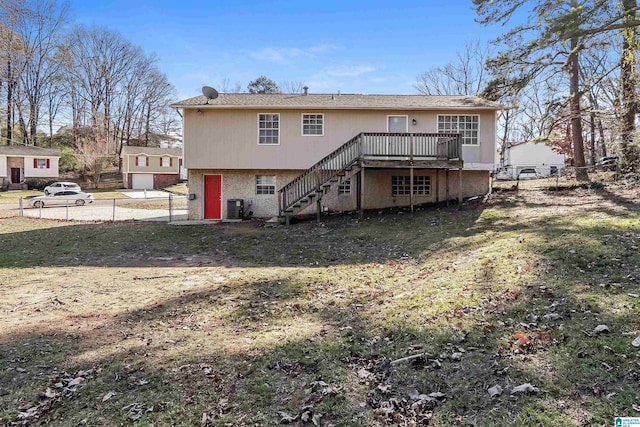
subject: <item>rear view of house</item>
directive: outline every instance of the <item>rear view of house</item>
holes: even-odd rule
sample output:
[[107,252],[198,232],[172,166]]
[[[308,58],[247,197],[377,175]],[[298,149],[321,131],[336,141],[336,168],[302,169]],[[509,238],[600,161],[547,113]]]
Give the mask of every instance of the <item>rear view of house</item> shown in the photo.
[[184,158],[189,180],[189,217],[193,219],[221,219],[249,211],[258,217],[287,217],[322,210],[343,211],[417,205],[483,194],[489,190],[489,173],[494,169],[496,114],[501,105],[476,97],[460,96],[306,94],[222,94],[214,100],[201,96],[174,103],[172,107],[182,110],[184,123]]
[[123,163],[123,180],[125,188],[134,189],[162,189],[180,182],[180,169],[182,165],[182,150],[177,148],[144,147],[132,146],[123,146],[121,156]]
[[0,188],[15,189],[27,189],[26,181],[30,179],[39,180],[45,180],[51,178],[57,178],[59,175],[59,160],[61,156],[60,150],[28,146],[8,146],[2,145],[0,148]]

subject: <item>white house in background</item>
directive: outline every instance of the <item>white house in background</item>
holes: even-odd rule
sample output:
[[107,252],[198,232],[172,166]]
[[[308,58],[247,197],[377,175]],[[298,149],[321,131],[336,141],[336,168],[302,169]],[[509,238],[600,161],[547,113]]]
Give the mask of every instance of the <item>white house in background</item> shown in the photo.
[[61,156],[60,150],[56,149],[49,149],[31,146],[16,146],[2,145],[0,148],[0,188],[17,189],[27,189],[26,181],[30,179],[42,179],[57,178],[59,175],[59,160]]
[[500,178],[517,179],[520,172],[525,169],[535,169],[536,173],[541,177],[547,177],[555,174],[565,166],[565,155],[557,153],[549,146],[541,142],[537,143],[533,142],[526,142],[513,145],[505,149],[504,156],[504,162],[498,172]]

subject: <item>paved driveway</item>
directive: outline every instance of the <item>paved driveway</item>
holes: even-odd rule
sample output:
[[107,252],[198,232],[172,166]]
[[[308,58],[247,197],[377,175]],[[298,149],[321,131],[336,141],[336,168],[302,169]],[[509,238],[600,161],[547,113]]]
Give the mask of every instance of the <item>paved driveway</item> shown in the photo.
[[[136,199],[157,198],[168,198],[170,193],[162,191],[154,190],[120,190],[120,192],[128,197]],[[173,197],[179,197],[178,195]]]
[[[109,221],[114,220],[118,221],[129,220],[152,221],[161,221],[166,222],[170,221],[168,205],[168,200],[165,196],[163,199],[148,199],[144,200],[136,199],[116,199],[115,208],[113,199],[97,199],[93,203],[82,206],[54,207],[46,206],[42,208],[27,208],[23,210],[25,216],[38,218],[89,221]],[[187,220],[186,200],[186,196],[174,196],[174,206],[178,206],[183,209],[172,209],[171,220]],[[19,211],[14,204],[10,209],[19,215]]]

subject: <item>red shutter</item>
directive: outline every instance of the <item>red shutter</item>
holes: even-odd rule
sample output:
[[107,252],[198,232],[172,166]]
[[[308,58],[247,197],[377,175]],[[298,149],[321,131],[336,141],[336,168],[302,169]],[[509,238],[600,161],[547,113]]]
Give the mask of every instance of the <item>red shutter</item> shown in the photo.
[[146,159],[146,165],[148,168],[149,164],[149,157],[144,158]]
[[36,168],[37,168],[37,160],[35,157],[33,160],[33,167]]
[[170,158],[170,162],[169,166],[172,167],[172,160],[173,160],[170,156],[169,160]]
[[46,168],[49,169],[50,167],[50,159],[46,159]]

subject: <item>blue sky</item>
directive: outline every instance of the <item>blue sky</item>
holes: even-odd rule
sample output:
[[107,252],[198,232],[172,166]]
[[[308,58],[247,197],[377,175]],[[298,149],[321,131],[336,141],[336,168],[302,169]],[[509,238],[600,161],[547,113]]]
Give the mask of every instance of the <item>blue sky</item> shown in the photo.
[[227,1],[105,0],[99,1],[71,0],[72,17],[81,24],[102,26],[120,32],[133,43],[159,55],[159,66],[177,89],[179,99],[199,95],[204,84],[220,88],[225,78],[232,86],[239,81],[244,89],[249,81],[263,74],[276,81],[304,81],[313,93],[326,93],[413,94],[416,76],[427,69],[452,61],[467,41],[486,41],[496,37],[501,28],[485,28],[475,22],[476,16],[470,0],[418,1],[282,1]]

